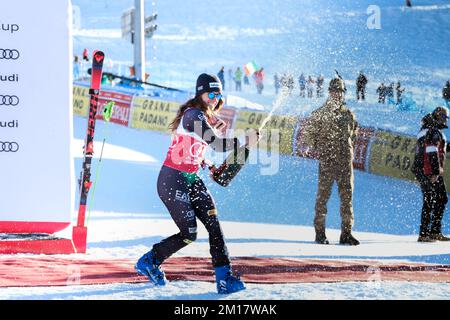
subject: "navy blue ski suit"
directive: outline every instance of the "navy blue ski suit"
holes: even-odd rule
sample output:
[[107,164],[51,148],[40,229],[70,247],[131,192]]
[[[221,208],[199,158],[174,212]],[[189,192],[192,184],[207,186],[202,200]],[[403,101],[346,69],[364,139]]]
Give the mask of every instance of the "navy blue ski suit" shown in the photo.
[[[210,146],[216,151],[223,152],[240,147],[238,138],[221,138],[214,131],[203,112],[196,108],[189,108],[185,112],[178,128],[175,133],[166,159],[162,167],[158,178],[157,187],[158,193],[180,231],[153,246],[153,251],[156,258],[160,263],[182,248],[196,240],[197,236],[197,218],[203,223],[209,235],[210,251],[213,267],[218,267],[230,264],[229,257],[222,230],[218,219],[215,201],[202,180],[196,173],[204,157],[204,146]],[[189,150],[187,157],[178,155],[183,153],[184,148]],[[192,152],[194,144],[199,147]],[[179,157],[175,159],[174,153]]]

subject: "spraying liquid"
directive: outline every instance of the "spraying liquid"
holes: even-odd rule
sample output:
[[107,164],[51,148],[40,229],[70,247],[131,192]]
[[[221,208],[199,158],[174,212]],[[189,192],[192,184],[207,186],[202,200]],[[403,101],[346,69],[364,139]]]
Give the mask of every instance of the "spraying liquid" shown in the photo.
[[[222,164],[218,169],[214,168],[212,175],[213,180],[223,187],[227,187],[234,178],[245,164],[250,152],[248,148],[244,144],[235,152],[233,151]],[[258,130],[258,133],[265,126],[272,116],[275,110],[277,110],[284,101],[287,95],[287,92],[282,90],[280,95],[276,99],[273,105],[272,109],[268,115],[263,121],[261,125]]]
[[268,122],[272,116],[275,111],[276,110],[282,105],[288,94],[287,90],[282,89],[280,94],[277,97],[273,104],[272,108],[267,117],[263,120],[261,125],[258,130],[261,131]]

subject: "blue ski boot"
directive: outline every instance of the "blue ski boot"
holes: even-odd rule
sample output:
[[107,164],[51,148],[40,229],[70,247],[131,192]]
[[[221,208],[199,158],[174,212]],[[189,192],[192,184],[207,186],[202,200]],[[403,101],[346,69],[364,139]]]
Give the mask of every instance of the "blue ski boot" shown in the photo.
[[158,286],[164,286],[167,282],[167,278],[166,280],[165,274],[161,269],[159,261],[153,256],[153,251],[150,251],[142,256],[138,261],[135,266],[136,271],[140,274],[148,277],[150,281],[154,284]]
[[239,274],[235,276],[232,274],[231,267],[228,265],[224,266],[218,267],[215,268],[216,280],[217,290],[219,294],[228,294],[240,291],[246,289],[244,282],[241,281]]

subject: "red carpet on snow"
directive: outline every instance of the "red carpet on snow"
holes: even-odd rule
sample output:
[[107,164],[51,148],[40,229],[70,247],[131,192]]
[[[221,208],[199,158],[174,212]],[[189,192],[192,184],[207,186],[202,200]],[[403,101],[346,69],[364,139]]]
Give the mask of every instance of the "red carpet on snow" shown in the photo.
[[[381,261],[355,260],[331,260],[313,259],[267,258],[239,257],[232,260],[234,270],[240,272],[243,280],[249,283],[317,283],[351,281],[380,281],[384,280],[407,281],[440,282],[450,282],[450,266],[413,263],[389,263]],[[0,287],[55,286],[147,282],[145,277],[137,275],[134,269],[135,261],[124,259],[92,260],[67,257],[44,256],[32,257],[10,257],[0,257]],[[162,266],[169,281],[183,280],[196,281],[215,281],[210,258],[182,257],[169,258]]]

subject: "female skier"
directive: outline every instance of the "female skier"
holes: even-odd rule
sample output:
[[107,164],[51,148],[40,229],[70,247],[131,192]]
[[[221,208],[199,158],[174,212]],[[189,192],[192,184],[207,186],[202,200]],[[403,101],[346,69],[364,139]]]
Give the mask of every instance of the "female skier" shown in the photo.
[[[216,206],[212,196],[201,179],[196,173],[200,167],[204,165],[204,155],[208,144],[216,151],[223,152],[234,149],[236,151],[240,144],[238,138],[220,138],[215,131],[219,126],[223,126],[224,122],[214,117],[223,105],[221,81],[215,76],[203,73],[198,78],[196,84],[196,95],[181,106],[174,120],[170,125],[173,133],[172,142],[158,177],[157,188],[160,197],[180,231],[156,244],[154,244],[152,250],[142,256],[135,265],[137,272],[148,277],[150,281],[156,285],[165,285],[167,281],[165,275],[160,266],[169,257],[182,248],[196,240],[197,236],[197,218],[203,223],[209,235],[210,251],[215,272],[217,289],[218,293],[225,294],[239,291],[245,289],[245,285],[238,276],[233,275],[227,249],[221,227],[218,219]],[[250,141],[254,142],[260,139],[258,133],[256,139],[251,139],[246,134],[246,146],[250,148]]]

